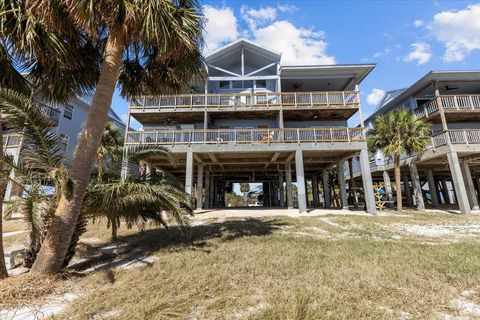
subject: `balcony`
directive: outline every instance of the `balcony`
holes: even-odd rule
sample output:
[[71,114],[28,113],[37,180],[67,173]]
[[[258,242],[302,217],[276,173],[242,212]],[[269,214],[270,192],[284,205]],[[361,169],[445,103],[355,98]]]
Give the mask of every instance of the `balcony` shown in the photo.
[[440,101],[445,113],[460,113],[471,114],[471,112],[480,112],[480,95],[442,95],[431,100],[420,107],[414,111],[417,117],[431,118],[439,115],[439,103]]
[[11,134],[3,134],[3,147],[4,149],[11,148],[17,148],[20,146],[22,138],[21,134],[18,134],[15,133]]
[[240,110],[258,110],[293,109],[326,108],[357,108],[360,100],[358,92],[352,91],[341,91],[339,92],[293,92],[273,93],[275,92],[255,93],[221,94],[198,94],[182,95],[160,96],[156,97],[150,96],[146,96],[130,102],[130,110],[133,112],[159,112],[184,111],[225,110],[229,111]]
[[228,129],[188,130],[165,130],[128,132],[126,138],[126,145],[181,145],[204,144],[216,144],[220,145],[225,144],[264,144],[295,143],[345,142],[353,142],[364,141],[361,128],[340,128],[335,128],[268,129],[258,129],[244,130]]
[[442,146],[447,145],[447,138],[449,137],[451,144],[463,144],[467,145],[472,144],[480,144],[480,129],[465,129],[463,130],[448,130],[448,131],[436,134],[431,137],[431,142],[427,148],[428,149],[433,149]]

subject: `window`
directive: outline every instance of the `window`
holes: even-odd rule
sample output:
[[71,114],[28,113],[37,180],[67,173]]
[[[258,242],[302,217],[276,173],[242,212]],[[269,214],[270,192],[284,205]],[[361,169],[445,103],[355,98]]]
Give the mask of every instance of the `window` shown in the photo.
[[241,89],[242,87],[242,81],[232,81],[232,87],[235,89]]
[[74,108],[72,105],[66,105],[65,107],[63,116],[68,119],[71,120],[73,116]]
[[256,80],[256,88],[266,88],[266,80]]
[[60,151],[62,152],[66,152],[68,148],[69,136],[68,136],[64,134],[60,134],[60,141],[59,143],[60,147]]
[[230,81],[220,81],[219,85],[220,89],[229,89],[230,87]]
[[243,82],[243,88],[253,88],[253,80],[246,80],[244,81]]

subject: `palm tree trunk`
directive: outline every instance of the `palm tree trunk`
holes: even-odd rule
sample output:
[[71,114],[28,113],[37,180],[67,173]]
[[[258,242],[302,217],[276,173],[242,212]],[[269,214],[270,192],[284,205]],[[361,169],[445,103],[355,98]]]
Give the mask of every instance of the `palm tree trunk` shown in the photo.
[[397,211],[402,211],[402,200],[401,181],[400,162],[400,156],[395,156],[394,161],[395,181],[396,190],[397,204]]
[[86,189],[107,119],[120,68],[124,45],[121,32],[111,32],[107,41],[103,66],[92,102],[90,110],[78,143],[76,153],[69,174],[75,185],[72,199],[70,201],[62,195],[57,208],[47,235],[39,252],[36,260],[30,272],[36,274],[54,274],[61,270],[75,229]]
[[0,178],[1,176],[0,185],[0,279],[8,278],[8,273],[6,268],[5,261],[3,243],[3,210],[4,190],[6,183],[6,179],[3,179],[3,134],[2,122],[0,118]]

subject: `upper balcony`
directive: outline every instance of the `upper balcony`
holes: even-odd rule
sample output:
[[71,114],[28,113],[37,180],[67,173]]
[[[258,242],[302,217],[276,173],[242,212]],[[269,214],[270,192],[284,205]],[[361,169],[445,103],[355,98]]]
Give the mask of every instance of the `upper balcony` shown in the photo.
[[436,97],[422,105],[414,111],[417,116],[422,118],[423,117],[432,121],[433,122],[440,122],[439,105],[441,103],[447,120],[455,121],[464,120],[476,120],[480,119],[480,95],[440,95],[442,96]]
[[130,113],[141,122],[158,121],[163,118],[182,117],[199,115],[206,111],[213,114],[245,111],[258,114],[273,111],[283,110],[286,119],[299,117],[298,111],[302,111],[302,115],[306,119],[318,118],[331,119],[348,119],[358,110],[360,101],[359,93],[355,91],[340,91],[330,92],[280,92],[241,93],[176,95],[164,96],[146,96],[130,102]]

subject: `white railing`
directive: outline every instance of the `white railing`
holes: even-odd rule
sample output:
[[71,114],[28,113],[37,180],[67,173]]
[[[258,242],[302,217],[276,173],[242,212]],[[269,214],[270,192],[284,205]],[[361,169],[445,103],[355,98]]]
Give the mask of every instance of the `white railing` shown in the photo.
[[451,144],[480,144],[480,129],[466,129],[462,130],[449,130],[449,131],[436,134],[431,137],[431,141],[427,149],[429,149],[445,145],[448,143],[447,138],[447,133],[450,140]]
[[363,141],[361,128],[300,128],[298,129],[248,129],[242,130],[230,129],[188,130],[167,130],[145,131],[131,131],[127,133],[126,140],[126,145],[134,145],[189,144],[267,144],[280,143],[333,142],[348,142]]
[[19,134],[3,134],[3,148],[16,148],[20,146],[21,142],[21,135]]
[[439,111],[439,103],[440,101],[445,112],[452,112],[474,110],[480,110],[480,95],[443,95],[433,99],[426,103],[416,110],[415,109],[415,114],[419,117],[428,117],[433,114]]
[[286,109],[323,107],[356,107],[359,103],[359,93],[355,91],[340,91],[338,92],[289,92],[277,93],[273,92],[253,93],[206,94],[175,95],[165,96],[144,96],[130,101],[130,109],[133,111],[141,111],[184,110],[194,110],[215,109],[220,110],[241,108],[264,109],[271,109],[281,107]]

